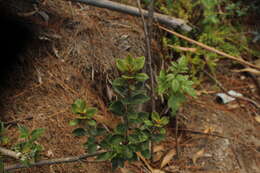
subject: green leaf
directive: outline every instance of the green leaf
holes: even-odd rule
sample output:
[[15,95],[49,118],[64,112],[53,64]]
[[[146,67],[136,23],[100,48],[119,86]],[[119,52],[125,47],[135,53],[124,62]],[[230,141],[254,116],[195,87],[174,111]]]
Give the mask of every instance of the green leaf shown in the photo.
[[150,98],[147,96],[143,94],[139,94],[135,95],[129,98],[127,98],[123,100],[122,100],[124,104],[141,104],[147,102]]
[[88,146],[87,144],[87,149],[89,154],[95,153],[97,150],[97,146],[99,145],[95,144],[89,144]]
[[72,133],[76,136],[80,137],[78,136],[84,136],[88,133],[84,130],[86,129],[81,128],[78,128],[74,129]]
[[33,143],[29,142],[25,142],[22,148],[22,153],[26,153],[30,152],[33,146]]
[[120,78],[116,78],[112,83],[112,86],[125,86],[126,82],[123,78],[119,77]]
[[79,124],[80,120],[78,119],[74,119],[70,121],[69,124],[71,126],[75,126]]
[[135,75],[135,79],[138,81],[143,82],[147,80],[148,79],[149,79],[148,75],[144,73],[139,73]]
[[153,126],[153,125],[152,121],[148,120],[144,120],[145,125],[149,126]]
[[86,112],[85,112],[89,118],[91,118],[97,113],[97,109],[93,107],[89,107],[91,108],[87,108]]
[[183,88],[187,94],[188,94],[193,97],[196,97],[196,90],[195,92],[194,88],[190,87],[187,87]]
[[130,119],[134,120],[138,119],[139,115],[138,117],[138,113],[130,113],[126,115],[128,116],[127,117]]
[[107,152],[103,153],[99,155],[98,155],[96,160],[101,161],[106,161],[110,159],[111,159],[111,157],[115,154],[112,152]]
[[88,144],[94,144],[96,140],[95,137],[91,136],[89,138],[88,136],[87,143]]
[[76,114],[85,113],[86,109],[86,102],[85,101],[81,99],[77,99],[74,103],[73,105],[72,103],[72,112]]
[[147,141],[149,138],[148,134],[143,131],[140,131],[140,130],[128,136],[129,142],[131,142],[133,144],[141,143]]
[[97,125],[96,121],[94,120],[88,120],[87,122],[89,126],[96,127]]
[[168,106],[172,109],[173,113],[177,113],[175,112],[180,108],[181,104],[185,102],[186,98],[185,99],[185,95],[182,95],[184,94],[177,92],[179,93],[172,94],[168,100]]
[[133,155],[133,151],[130,149],[131,148],[125,145],[123,147],[123,154],[125,158],[130,159],[132,158],[134,154]]
[[142,121],[150,119],[149,118],[149,113],[145,112],[138,112],[138,116]]
[[99,127],[98,129],[97,127],[97,136],[104,135],[106,133],[106,129],[104,128]]
[[150,145],[150,141],[146,141],[140,144],[141,148],[141,151],[148,150]]
[[169,117],[168,117],[165,116],[161,118],[160,124],[163,126],[167,125],[169,122]]
[[124,59],[116,59],[116,66],[118,70],[122,72],[126,72],[127,70],[127,64],[126,64]]
[[88,129],[88,132],[90,136],[94,136],[93,137],[98,135],[98,132],[96,128],[95,127],[90,127],[92,128]]
[[139,139],[137,134],[130,134],[128,137],[128,139],[131,144],[135,144],[139,143]]
[[171,73],[169,74],[167,74],[166,77],[166,81],[170,82],[171,81],[175,79],[176,77],[174,76],[177,76]]
[[22,125],[18,125],[18,127],[20,134],[20,138],[25,138],[29,137],[30,133],[28,129],[26,129],[28,128]]
[[105,149],[111,149],[111,148],[108,137],[107,137],[100,142],[100,146]]
[[152,120],[156,121],[154,122],[160,121],[160,115],[156,112],[152,112],[152,114],[151,116]]
[[183,56],[179,59],[178,60],[178,64],[182,67],[186,67],[188,63],[188,59],[184,56]]
[[148,150],[141,151],[142,156],[143,156],[148,159],[152,158],[151,157],[151,152],[147,149]]
[[157,142],[158,142],[162,141],[165,137],[165,135],[161,134],[155,134],[153,135],[152,136],[152,141]]
[[122,78],[126,80],[134,79],[135,77],[136,76],[123,75],[122,74]]
[[115,132],[119,134],[124,135],[127,129],[127,126],[124,124],[119,124],[118,126],[117,124],[117,128],[116,126]]
[[120,168],[124,167],[124,165],[125,159],[116,157],[111,160],[112,164],[112,169],[114,172],[116,168]]
[[159,131],[159,133],[165,135],[166,133],[166,129],[164,128],[160,128]]
[[2,145],[7,145],[9,142],[9,138],[7,136],[3,136],[1,139],[2,144],[1,142]]
[[175,92],[179,91],[180,87],[180,84],[178,80],[172,80],[171,85],[172,91]]
[[130,73],[134,72],[135,60],[134,58],[129,55],[130,56],[128,56],[125,58],[125,62],[127,67],[127,70],[125,70],[129,73]]
[[36,128],[38,129],[33,130],[31,134],[31,140],[33,141],[37,139],[44,133],[45,129],[41,128]]
[[134,61],[134,71],[138,71],[142,69],[144,66],[145,61],[145,57],[143,56],[141,57],[135,58]]
[[120,135],[114,135],[109,139],[111,140],[109,140],[112,145],[118,145],[124,141],[124,137]]
[[158,94],[162,94],[169,88],[166,76],[166,72],[163,70],[161,70],[159,75],[158,78]]
[[118,101],[111,102],[113,103],[109,106],[109,110],[115,114],[120,116],[124,115],[125,111],[125,108],[122,102],[118,100]]

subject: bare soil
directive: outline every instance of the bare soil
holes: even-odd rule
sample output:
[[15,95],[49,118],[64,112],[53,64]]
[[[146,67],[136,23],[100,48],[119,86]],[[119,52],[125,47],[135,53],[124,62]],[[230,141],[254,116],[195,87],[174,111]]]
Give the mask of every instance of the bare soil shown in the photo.
[[[84,150],[82,145],[87,139],[74,137],[71,133],[73,129],[67,124],[74,117],[69,108],[75,99],[80,98],[86,100],[88,104],[97,107],[99,111],[96,119],[109,127],[117,125],[118,120],[107,109],[111,87],[109,82],[117,75],[114,63],[115,58],[124,57],[130,54],[134,56],[144,56],[144,38],[142,26],[140,19],[104,9],[100,9],[93,7],[61,0],[44,0],[37,5],[43,15],[28,13],[34,11],[34,4],[29,1],[17,1],[12,0],[7,3],[14,13],[21,16],[29,22],[35,33],[34,39],[25,52],[21,55],[16,69],[7,74],[7,83],[0,87],[0,108],[1,120],[5,122],[19,121],[19,123],[27,126],[31,129],[40,128],[45,128],[45,134],[38,142],[44,146],[43,159],[58,158],[83,154]],[[221,105],[215,101],[215,94],[219,91],[211,81],[202,83],[198,99],[190,99],[188,103],[184,105],[180,112],[180,124],[179,139],[181,154],[178,160],[175,156],[164,169],[169,172],[193,173],[197,172],[214,173],[260,173],[260,124],[254,118],[260,113],[253,105],[245,101],[234,102],[227,105]],[[91,159],[81,162],[21,169],[13,172],[27,172],[58,173],[84,172],[97,173],[112,172],[109,163],[97,163]],[[252,99],[259,101],[253,82],[247,77],[241,78],[241,75],[231,73],[227,75],[220,74],[216,76],[226,88],[235,90]],[[176,143],[174,137],[174,121],[168,127],[167,139],[161,144],[162,148],[156,162],[150,164],[155,168],[160,169],[160,161],[168,151],[175,148]],[[10,144],[17,143],[18,133],[16,125],[8,125],[8,135],[11,139]],[[138,163],[128,164],[127,168],[133,172],[147,172],[142,161]],[[159,43],[153,42],[154,51],[158,51]],[[8,159],[8,164],[16,163],[14,160]],[[126,170],[116,170],[121,173]],[[25,120],[28,116],[31,120]]]

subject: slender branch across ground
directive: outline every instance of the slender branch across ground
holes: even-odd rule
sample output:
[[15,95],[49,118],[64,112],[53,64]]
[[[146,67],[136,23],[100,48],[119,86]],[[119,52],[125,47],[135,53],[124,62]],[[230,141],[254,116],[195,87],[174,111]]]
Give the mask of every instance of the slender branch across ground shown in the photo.
[[[100,8],[104,8],[115,11],[131,15],[140,17],[142,15],[141,14],[138,9],[138,8],[123,4],[106,0],[71,0],[75,2],[86,3],[84,4],[95,6]],[[181,19],[170,16],[157,13],[155,13],[154,17],[156,21],[157,21],[161,24],[162,24],[166,25],[170,27],[177,28],[177,27],[183,30],[188,32],[192,30],[191,26],[188,25],[187,22]],[[148,11],[146,10],[142,10],[142,12],[145,18],[148,18]]]
[[244,60],[240,57],[236,57],[221,51],[216,49],[216,48],[211,47],[200,42],[194,40],[188,37],[171,30],[159,25],[158,26],[159,28],[178,37],[191,43],[196,44],[196,45],[201,47],[207,50],[215,53],[225,57],[229,59],[233,60],[243,65],[248,66],[252,68],[254,68],[258,70],[260,70],[260,67],[256,65],[250,63]]
[[[39,166],[48,165],[57,164],[68,163],[80,161],[90,157],[93,157],[101,154],[105,152],[96,152],[98,153],[89,154],[85,154],[78,156],[74,156],[70,157],[62,158],[47,160],[43,160],[30,164],[29,167]],[[4,170],[7,171],[13,170],[16,169],[24,168],[28,168],[28,166],[21,164],[13,164],[15,165],[10,165],[5,167]]]
[[2,154],[16,159],[20,159],[21,155],[21,153],[18,153],[14,151],[1,147],[0,148],[0,153],[2,153]]

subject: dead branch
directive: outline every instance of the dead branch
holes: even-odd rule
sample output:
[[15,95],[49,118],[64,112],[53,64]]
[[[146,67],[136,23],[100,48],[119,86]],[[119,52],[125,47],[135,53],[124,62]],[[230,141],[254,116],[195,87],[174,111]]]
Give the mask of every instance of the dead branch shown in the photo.
[[247,66],[260,70],[260,67],[252,64],[244,60],[240,57],[236,57],[221,51],[209,46],[202,43],[194,40],[190,38],[176,32],[168,29],[162,26],[158,25],[159,28],[164,30],[165,31],[166,31],[176,36],[189,42],[197,45],[207,50],[215,53],[230,59],[235,61],[243,65]]
[[[151,108],[153,113],[155,110],[155,94],[154,87],[155,89],[154,82],[154,78],[152,64],[152,56],[151,44],[153,27],[154,11],[154,0],[151,1],[148,8],[148,20],[146,23],[145,18],[143,12],[142,12],[140,0],[137,0],[138,8],[141,15],[141,17],[143,25],[146,44],[146,58],[147,62],[146,66],[149,68],[145,68],[147,73],[149,74],[151,91]],[[154,142],[150,141],[150,150],[152,153],[153,149],[153,143]],[[151,152],[151,160],[153,160],[153,155]]]
[[[57,164],[68,163],[75,162],[86,159],[87,158],[96,156],[101,154],[105,152],[97,152],[99,153],[87,154],[86,154],[78,156],[62,158],[48,160],[44,160],[33,163],[30,164],[29,167],[39,166],[48,165]],[[24,168],[28,168],[28,166],[21,164],[16,164],[8,166],[7,166],[3,169],[6,171],[8,171],[16,169]]]
[[22,154],[20,153],[15,152],[11,150],[1,147],[0,148],[0,153],[2,153],[2,154],[16,159],[20,159],[20,158]]
[[[73,0],[73,1],[77,2],[86,3],[84,4],[95,6],[100,8],[104,8],[115,11],[128,14],[131,15],[141,17],[141,13],[139,12],[138,8],[127,5],[122,4],[115,2],[114,2],[107,0]],[[154,13],[154,19],[160,23],[174,28],[178,27],[183,30],[188,32],[192,30],[192,29],[188,24],[187,26],[187,22],[181,19],[172,17],[173,16],[169,16],[157,13]],[[142,10],[142,14],[143,13],[145,18],[148,18],[148,11],[146,10]]]
[[27,117],[22,119],[18,119],[7,122],[4,122],[5,127],[6,126],[11,125],[15,125],[23,121],[28,120],[32,120],[33,118],[33,116],[29,116]]

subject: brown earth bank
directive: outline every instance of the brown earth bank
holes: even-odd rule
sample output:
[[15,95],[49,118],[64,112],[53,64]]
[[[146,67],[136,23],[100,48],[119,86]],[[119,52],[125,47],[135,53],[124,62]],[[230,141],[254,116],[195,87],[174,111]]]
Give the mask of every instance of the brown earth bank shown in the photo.
[[[23,49],[16,51],[20,54],[9,54],[10,57],[17,57],[12,61],[4,60],[4,52],[2,56],[1,68],[8,67],[2,73],[3,85],[0,86],[0,108],[1,120],[5,122],[18,122],[32,129],[39,128],[44,128],[45,132],[38,142],[43,145],[42,159],[49,159],[80,155],[84,153],[84,149],[82,145],[87,139],[74,137],[71,132],[73,128],[67,123],[74,118],[70,110],[72,102],[78,98],[86,100],[89,105],[94,106],[99,109],[96,120],[110,127],[116,125],[119,120],[110,113],[107,108],[110,98],[111,87],[110,82],[117,74],[115,67],[115,58],[124,57],[128,55],[143,56],[145,50],[143,29],[141,19],[111,11],[62,0],[20,1],[11,0],[7,1],[0,1],[0,5],[7,9],[3,16],[14,16],[13,23],[21,23],[28,36],[22,44],[26,44]],[[180,111],[180,126],[178,139],[180,146],[180,155],[179,160],[175,157],[162,169],[167,172],[175,172],[188,173],[193,172],[218,173],[260,173],[260,124],[254,119],[260,112],[252,104],[246,101],[239,101],[226,105],[221,105],[215,101],[215,94],[219,91],[211,81],[205,81],[200,88],[196,99],[190,98]],[[95,173],[112,172],[109,163],[95,162],[92,158],[80,162],[19,169],[12,172],[30,172],[55,173],[86,172]],[[257,101],[259,97],[251,79],[235,74],[218,74],[219,81],[228,89],[233,89]],[[173,121],[168,127],[167,138],[163,143],[154,145],[158,149],[154,154],[154,162],[149,164],[155,168],[160,168],[160,161],[166,156],[168,151],[175,149],[176,143],[174,137],[175,129]],[[144,165],[141,161],[136,163],[127,164],[125,169],[118,169],[117,172],[148,172]],[[16,143],[19,135],[15,123],[7,126],[7,134],[10,138],[10,145]],[[11,30],[7,35],[5,40],[25,39],[14,34],[16,30]],[[153,41],[154,52],[160,54],[159,42]],[[15,160],[7,158],[7,165],[14,164]],[[8,66],[2,64],[7,61],[12,65]],[[3,51],[11,52],[4,47]],[[135,5],[135,1],[127,2]],[[38,9],[41,13],[34,13]],[[1,33],[9,29],[4,29]]]

